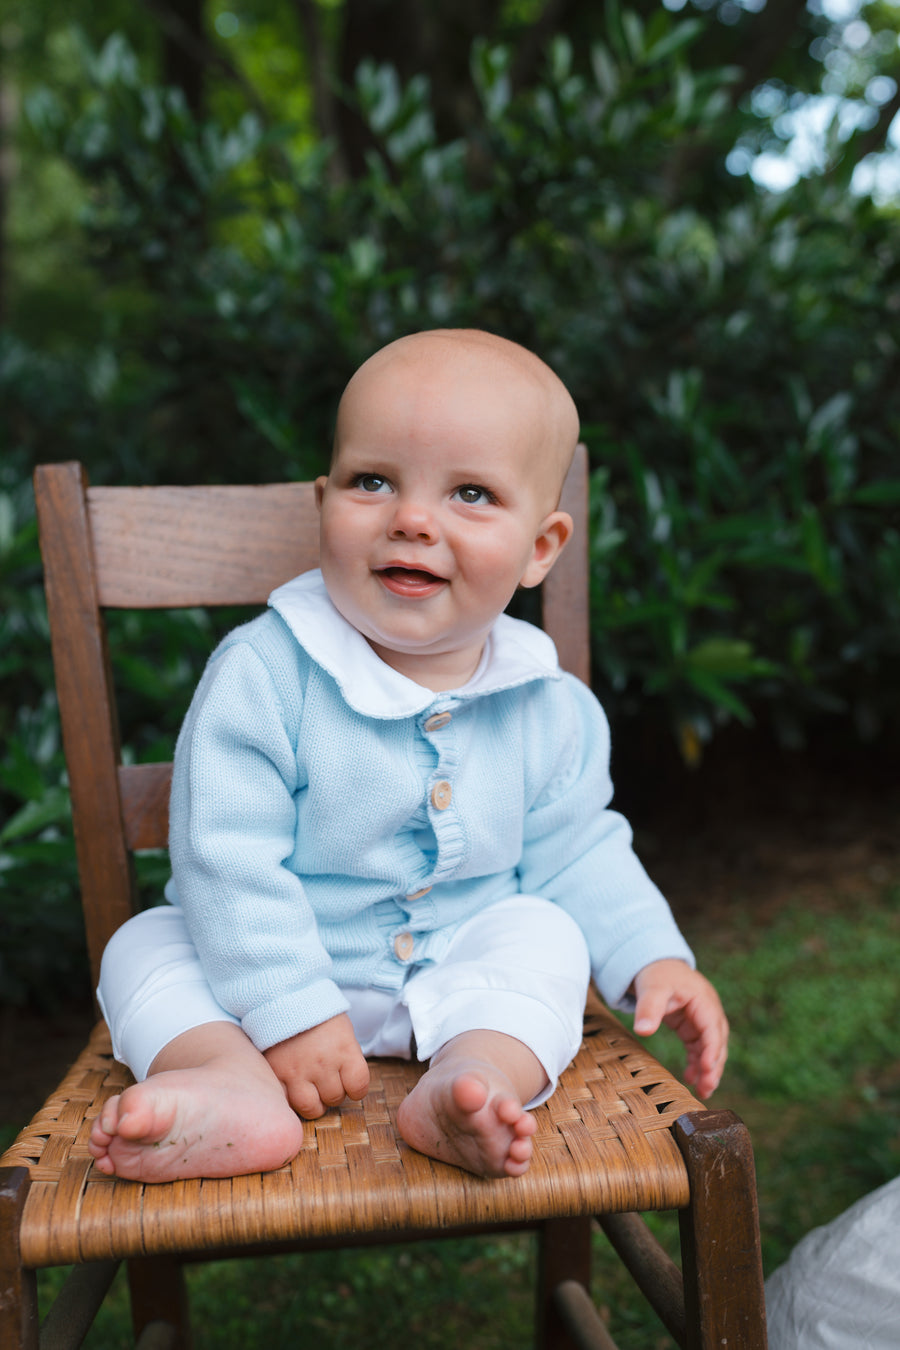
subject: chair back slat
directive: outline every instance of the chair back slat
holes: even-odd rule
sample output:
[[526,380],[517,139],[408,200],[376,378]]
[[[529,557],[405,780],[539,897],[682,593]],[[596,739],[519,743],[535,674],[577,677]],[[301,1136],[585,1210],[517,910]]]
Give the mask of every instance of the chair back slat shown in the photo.
[[170,762],[123,765],[119,767],[118,774],[124,830],[127,847],[135,851],[166,847],[168,842],[169,804],[173,766]]
[[108,608],[167,608],[262,604],[275,587],[318,564],[318,522],[312,482],[251,486],[88,488],[88,507],[101,606]]
[[80,463],[39,466],[35,473],[35,489],[57,694],[70,787],[77,856],[88,949],[95,986],[102,952],[111,934],[128,918],[133,908],[133,870],[123,831],[117,776],[120,749],[115,701],[90,536],[86,497],[86,477]]
[[[34,477],[58,695],[70,784],[89,951],[95,981],[105,943],[133,911],[135,900],[131,851],[166,846],[171,763],[123,766],[103,613],[106,608],[148,609],[263,604],[274,587],[318,564],[318,519],[312,482],[254,486],[164,487],[89,487],[80,464],[40,465]],[[543,624],[556,642],[562,666],[585,679],[589,677],[587,526],[587,454],[580,446],[559,505],[573,515],[577,533],[542,587]]]

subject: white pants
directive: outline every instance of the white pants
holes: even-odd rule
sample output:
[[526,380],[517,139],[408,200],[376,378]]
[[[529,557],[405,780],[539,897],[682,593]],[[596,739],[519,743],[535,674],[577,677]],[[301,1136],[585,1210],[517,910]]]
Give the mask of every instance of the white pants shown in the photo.
[[[583,934],[573,919],[556,904],[521,894],[491,906],[462,924],[440,963],[413,967],[400,991],[341,987],[350,1004],[349,1015],[364,1054],[427,1060],[453,1037],[470,1030],[494,1030],[513,1036],[531,1049],[547,1072],[548,1087],[527,1105],[536,1106],[554,1092],[558,1078],[580,1047],[590,961]],[[133,917],[113,936],[103,956],[98,999],[111,1033],[115,1057],[129,1067],[138,1080],[145,1078],[156,1055],[177,1035],[215,1020],[241,1024],[216,1002],[178,906],[163,905]]]

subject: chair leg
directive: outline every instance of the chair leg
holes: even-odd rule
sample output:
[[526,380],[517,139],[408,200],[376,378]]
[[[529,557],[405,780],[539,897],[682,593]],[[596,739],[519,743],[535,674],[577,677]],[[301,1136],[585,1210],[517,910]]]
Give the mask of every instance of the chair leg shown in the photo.
[[590,1283],[592,1219],[579,1217],[571,1219],[550,1219],[542,1224],[539,1235],[537,1308],[536,1312],[535,1343],[539,1350],[576,1350],[577,1344],[568,1329],[554,1297],[555,1289],[565,1281],[576,1281],[589,1290]]
[[190,1350],[191,1342],[187,1296],[183,1266],[179,1261],[169,1257],[148,1257],[128,1261],[128,1274],[134,1335],[136,1342],[147,1326],[153,1323],[165,1323],[174,1330],[173,1350]]
[[19,1241],[21,1217],[30,1181],[28,1170],[23,1167],[5,1167],[0,1170],[0,1346],[14,1350],[37,1350],[39,1325],[37,1299],[37,1281],[35,1272],[22,1268]]
[[723,1345],[740,1346],[742,1350],[767,1350],[765,1303],[754,1164],[748,1131],[738,1117],[728,1110],[688,1113],[677,1120],[674,1133],[689,1171],[691,1206],[680,1213],[687,1335],[685,1350],[719,1350]]

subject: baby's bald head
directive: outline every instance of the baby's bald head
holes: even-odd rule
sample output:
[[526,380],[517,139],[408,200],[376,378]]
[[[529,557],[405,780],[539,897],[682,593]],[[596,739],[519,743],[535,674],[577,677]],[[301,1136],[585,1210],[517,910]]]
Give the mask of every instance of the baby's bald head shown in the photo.
[[555,507],[579,437],[579,421],[574,402],[559,377],[534,353],[512,341],[479,329],[435,329],[403,337],[380,349],[361,366],[346,387],[339,407],[334,448],[338,452],[346,426],[366,417],[366,404],[386,381],[395,389],[395,397],[433,408],[442,401],[466,404],[477,417],[482,411],[486,420],[503,416],[526,423],[529,434],[523,438],[522,470],[538,489],[548,511]]

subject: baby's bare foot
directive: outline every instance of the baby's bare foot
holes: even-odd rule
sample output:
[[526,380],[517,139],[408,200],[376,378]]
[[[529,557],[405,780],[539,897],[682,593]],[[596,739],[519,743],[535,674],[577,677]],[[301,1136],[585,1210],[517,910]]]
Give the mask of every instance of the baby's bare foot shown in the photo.
[[536,1124],[523,1107],[508,1077],[493,1065],[478,1063],[460,1072],[457,1065],[434,1063],[401,1105],[397,1120],[401,1134],[412,1147],[438,1160],[454,1164],[482,1176],[495,1177],[523,1175],[530,1163]]
[[106,1102],[94,1123],[88,1147],[100,1172],[150,1183],[197,1177],[220,1177],[276,1169],[296,1155],[302,1140],[302,1126],[274,1077],[272,1085],[260,1081],[239,1082],[219,1068],[207,1067],[158,1073]]

